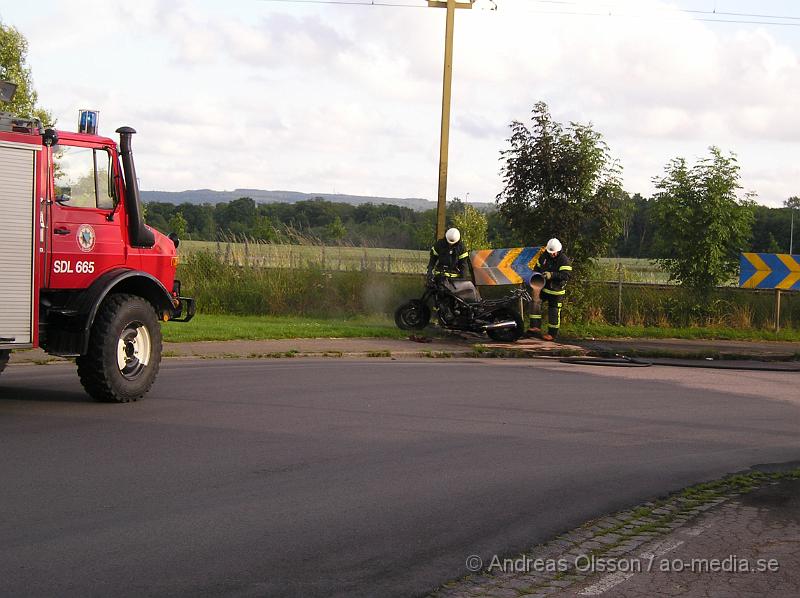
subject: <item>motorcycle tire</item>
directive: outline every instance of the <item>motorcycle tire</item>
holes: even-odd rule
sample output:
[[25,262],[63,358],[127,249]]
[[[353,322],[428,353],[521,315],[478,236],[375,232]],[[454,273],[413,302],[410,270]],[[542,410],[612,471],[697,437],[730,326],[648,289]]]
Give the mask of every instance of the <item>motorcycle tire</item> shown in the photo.
[[514,342],[522,336],[524,331],[524,323],[522,317],[517,312],[506,309],[497,310],[493,315],[493,321],[498,322],[508,320],[514,320],[516,324],[516,328],[506,328],[491,330],[487,330],[487,335],[493,340],[500,342]]
[[395,322],[398,327],[403,330],[420,330],[425,328],[429,323],[431,315],[430,309],[426,304],[419,300],[411,300],[397,308],[395,312]]

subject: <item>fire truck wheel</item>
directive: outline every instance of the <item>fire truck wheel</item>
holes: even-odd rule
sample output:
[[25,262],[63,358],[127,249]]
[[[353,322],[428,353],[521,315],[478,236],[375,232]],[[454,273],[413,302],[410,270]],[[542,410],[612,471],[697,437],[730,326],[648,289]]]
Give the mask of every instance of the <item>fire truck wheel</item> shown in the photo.
[[87,393],[97,400],[107,402],[126,402],[139,400],[148,392],[154,381],[160,365],[162,345],[161,329],[155,312],[151,304],[141,297],[127,294],[112,294],[104,301],[99,310],[92,328],[88,353],[77,359],[79,377]]
[[4,370],[9,360],[10,352],[9,350],[0,350],[0,374]]

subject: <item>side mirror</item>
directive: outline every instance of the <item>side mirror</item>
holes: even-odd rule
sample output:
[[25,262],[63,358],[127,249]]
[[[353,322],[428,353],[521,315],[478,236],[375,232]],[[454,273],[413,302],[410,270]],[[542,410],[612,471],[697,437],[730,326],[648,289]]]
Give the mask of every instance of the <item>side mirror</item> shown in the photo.
[[178,236],[175,232],[169,232],[168,237],[173,243],[176,249],[177,249],[180,243]]
[[58,203],[66,203],[71,201],[71,187],[63,186],[65,187],[56,187],[55,192],[55,201]]

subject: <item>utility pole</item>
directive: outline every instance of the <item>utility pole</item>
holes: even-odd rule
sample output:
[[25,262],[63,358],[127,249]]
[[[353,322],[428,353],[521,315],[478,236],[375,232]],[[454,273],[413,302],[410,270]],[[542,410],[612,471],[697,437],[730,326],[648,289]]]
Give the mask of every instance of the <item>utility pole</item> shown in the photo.
[[790,243],[789,254],[792,255],[793,253],[793,240],[794,218],[794,213],[796,209],[800,208],[800,196],[794,196],[789,198],[784,202],[784,206],[790,209],[791,218],[790,231]]
[[440,238],[445,234],[445,222],[448,164],[450,112],[453,56],[454,19],[455,9],[472,9],[472,2],[458,2],[454,0],[428,0],[428,7],[446,8],[447,12],[446,19],[445,48],[443,82],[439,169],[436,237]]

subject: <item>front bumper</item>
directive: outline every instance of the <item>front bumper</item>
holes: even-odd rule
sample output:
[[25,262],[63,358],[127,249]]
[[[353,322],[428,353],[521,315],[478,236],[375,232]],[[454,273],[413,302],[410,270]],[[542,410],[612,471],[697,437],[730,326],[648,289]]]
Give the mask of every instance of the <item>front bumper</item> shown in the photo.
[[179,296],[177,299],[177,305],[175,305],[171,314],[169,320],[173,322],[188,322],[194,317],[196,308],[195,305],[195,300],[191,298]]

